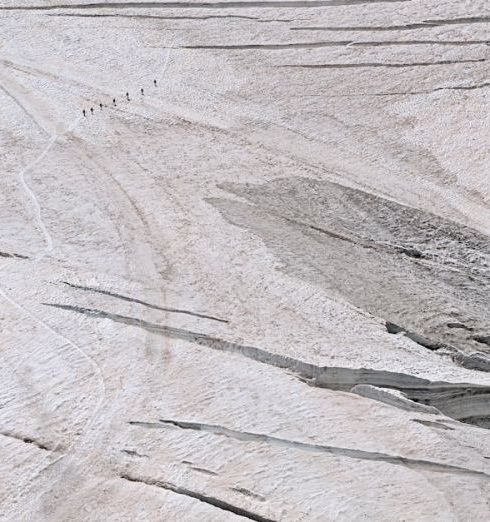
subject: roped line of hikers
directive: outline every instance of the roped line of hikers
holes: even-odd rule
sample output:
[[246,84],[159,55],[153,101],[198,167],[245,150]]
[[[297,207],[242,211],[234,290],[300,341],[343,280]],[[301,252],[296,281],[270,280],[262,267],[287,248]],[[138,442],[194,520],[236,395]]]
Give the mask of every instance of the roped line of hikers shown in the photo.
[[[126,92],[126,99],[127,101],[131,101],[131,99],[129,95],[129,92]],[[116,99],[117,98],[113,98],[112,102],[112,106],[117,106]],[[144,95],[144,89],[142,86],[140,89],[140,93],[143,97]],[[86,109],[83,109],[82,112],[83,116],[86,117],[87,113]],[[99,103],[100,110],[102,110],[104,106],[103,103]],[[157,85],[157,80],[155,79],[154,78],[153,83],[156,88]],[[91,114],[94,114],[94,109],[92,106],[90,109]]]

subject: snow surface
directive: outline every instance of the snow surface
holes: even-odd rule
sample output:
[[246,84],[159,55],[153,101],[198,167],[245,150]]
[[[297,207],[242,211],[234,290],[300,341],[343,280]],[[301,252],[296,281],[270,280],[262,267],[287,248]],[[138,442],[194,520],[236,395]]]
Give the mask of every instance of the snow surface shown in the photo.
[[[0,333],[0,518],[9,521],[220,521],[245,520],[304,521],[489,521],[490,515],[490,383],[490,374],[459,365],[461,354],[489,353],[490,311],[489,31],[490,3],[483,1],[378,0],[270,1],[83,3],[73,0],[4,0],[0,7]],[[355,384],[371,386],[363,397],[350,391]],[[389,333],[386,320],[400,326],[400,333]],[[409,406],[417,399],[431,408]]]

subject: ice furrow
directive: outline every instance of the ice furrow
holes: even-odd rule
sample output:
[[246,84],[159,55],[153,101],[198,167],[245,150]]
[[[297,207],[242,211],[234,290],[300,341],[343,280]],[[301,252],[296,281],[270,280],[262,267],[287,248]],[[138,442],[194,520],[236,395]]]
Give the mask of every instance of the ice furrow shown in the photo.
[[152,304],[142,300],[113,292],[93,287],[88,287],[63,281],[62,283],[72,288],[105,295],[129,302],[140,304],[149,308],[165,312],[183,314],[205,319],[207,319],[223,323],[228,323],[230,321],[209,315],[176,308],[157,306],[159,305]]
[[215,350],[244,357],[260,363],[287,370],[295,374],[303,381],[312,386],[348,392],[357,384],[365,384],[402,391],[410,400],[431,406],[456,419],[464,420],[477,416],[490,418],[490,387],[486,386],[466,383],[454,383],[431,381],[406,374],[365,368],[355,369],[320,366],[298,360],[282,354],[272,353],[257,347],[243,345],[201,333],[179,328],[153,323],[137,318],[115,314],[101,310],[54,303],[42,303],[47,306],[74,312],[97,319],[107,319],[120,323],[141,328],[152,333],[197,344]]
[[410,30],[432,28],[448,25],[471,24],[490,23],[490,16],[481,16],[479,17],[472,17],[448,19],[436,19],[413,23],[387,26],[321,26],[299,27],[291,27],[290,30],[299,31],[337,31],[341,32],[348,31],[369,31],[391,31]]
[[137,477],[128,473],[122,473],[119,478],[132,482],[140,483],[161,488],[177,494],[193,498],[199,501],[213,506],[221,510],[226,511],[245,518],[258,522],[275,522],[271,519],[214,497],[178,486],[170,482],[158,480],[150,478]]
[[457,46],[478,45],[486,45],[490,44],[490,40],[436,40],[382,41],[372,41],[358,42],[350,40],[342,40],[340,41],[306,42],[279,43],[275,44],[271,43],[257,44],[203,45],[188,45],[178,47],[182,49],[211,50],[277,50],[300,49],[307,49],[329,47],[343,47],[347,46],[354,47],[371,47],[394,46],[433,45]]
[[488,479],[490,475],[485,472],[464,467],[421,459],[414,459],[401,456],[355,449],[326,445],[320,445],[292,440],[277,437],[260,433],[245,432],[231,429],[218,425],[169,419],[163,419],[156,423],[133,422],[129,424],[142,427],[161,428],[172,426],[184,430],[201,431],[245,442],[264,443],[289,449],[295,449],[303,451],[326,454],[353,459],[382,462],[425,470],[447,473],[470,475],[481,477]]
[[24,5],[8,6],[1,6],[0,10],[41,11],[63,9],[77,10],[84,9],[149,9],[153,8],[158,9],[162,9],[166,8],[173,9],[184,8],[197,9],[208,8],[212,9],[247,8],[310,8],[344,6],[357,5],[368,5],[380,3],[391,3],[408,2],[412,0],[316,0],[308,1],[298,0],[284,1],[280,0],[262,1],[253,0],[249,1],[211,2],[157,2],[153,1],[147,2],[101,2],[81,4],[59,4],[22,6]]
[[394,63],[371,62],[369,63],[346,63],[314,64],[284,64],[275,67],[288,68],[319,69],[338,69],[361,68],[398,68],[421,67],[449,65],[455,65],[469,63],[482,63],[489,60],[482,58],[477,59],[453,60],[445,60],[429,62]]
[[4,431],[0,431],[0,435],[6,437],[14,439],[20,441],[24,443],[33,445],[39,449],[46,451],[53,451],[53,449],[47,445],[31,437],[23,436],[12,432]]

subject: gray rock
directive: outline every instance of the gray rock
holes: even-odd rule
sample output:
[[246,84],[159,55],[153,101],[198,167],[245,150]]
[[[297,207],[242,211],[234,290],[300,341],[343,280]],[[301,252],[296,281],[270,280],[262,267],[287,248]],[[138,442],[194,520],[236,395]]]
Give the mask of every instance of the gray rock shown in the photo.
[[468,355],[461,352],[459,352],[453,356],[453,360],[457,363],[465,368],[479,371],[490,372],[490,357],[485,354],[480,352],[476,352]]

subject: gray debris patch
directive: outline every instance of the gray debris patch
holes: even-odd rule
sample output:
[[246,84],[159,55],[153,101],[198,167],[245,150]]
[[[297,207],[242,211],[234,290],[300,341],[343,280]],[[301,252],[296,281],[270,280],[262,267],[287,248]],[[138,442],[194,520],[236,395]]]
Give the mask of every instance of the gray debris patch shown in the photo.
[[[331,182],[300,178],[286,178],[258,185],[231,183],[223,183],[218,187],[243,199],[212,198],[208,200],[229,223],[248,230],[259,237],[280,262],[281,270],[320,288],[335,299],[349,302],[375,316],[389,319],[389,323],[416,342],[431,350],[446,348],[470,353],[482,350],[483,337],[475,338],[471,331],[490,331],[490,238],[473,229],[430,213],[396,203],[390,200]],[[449,326],[455,323],[464,324],[464,328]]]

